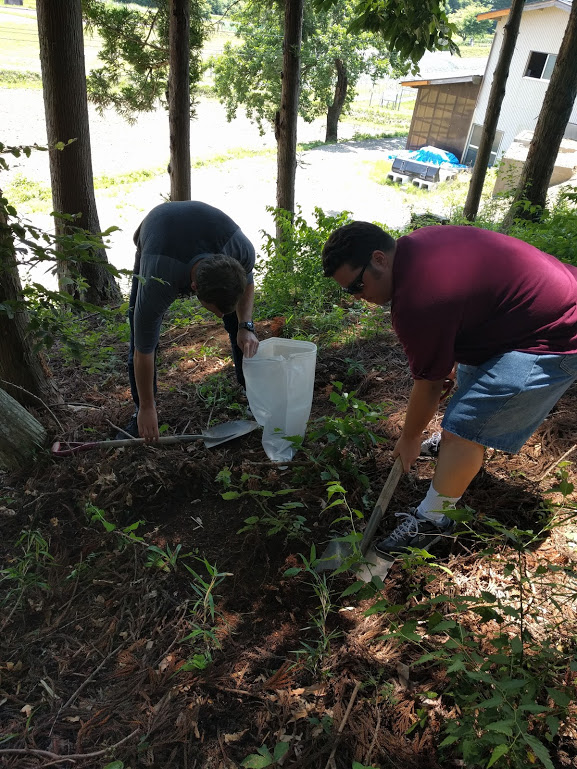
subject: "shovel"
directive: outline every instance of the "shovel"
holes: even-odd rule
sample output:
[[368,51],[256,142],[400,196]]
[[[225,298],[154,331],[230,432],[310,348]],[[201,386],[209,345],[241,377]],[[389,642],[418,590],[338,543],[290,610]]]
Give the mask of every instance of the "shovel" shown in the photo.
[[[360,551],[366,562],[356,569],[357,577],[369,583],[374,576],[378,576],[382,579],[388,572],[394,560],[377,556],[371,545],[373,537],[403,473],[403,467],[401,458],[397,457],[383,487],[366,527],[359,547]],[[354,551],[350,542],[339,539],[333,539],[328,544],[315,566],[316,572],[333,571],[339,568],[353,555]]]
[[[259,427],[257,421],[239,420],[217,425],[204,431],[200,434],[183,434],[171,436],[162,436],[155,442],[146,444],[150,446],[168,445],[199,440],[203,440],[206,447],[211,448],[249,433]],[[109,440],[90,442],[56,442],[52,445],[51,452],[54,456],[63,457],[95,449],[113,448],[145,444],[145,440],[140,438]]]

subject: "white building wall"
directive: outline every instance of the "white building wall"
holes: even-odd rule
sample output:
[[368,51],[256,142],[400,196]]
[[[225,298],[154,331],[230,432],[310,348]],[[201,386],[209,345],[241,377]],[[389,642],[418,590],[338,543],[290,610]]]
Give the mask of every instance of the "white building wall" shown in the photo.
[[[511,64],[497,129],[504,132],[499,151],[499,156],[508,148],[517,134],[525,130],[534,130],[549,81],[524,77],[531,51],[554,54],[558,53],[569,17],[569,12],[555,7],[532,10],[528,6],[523,13],[516,47]],[[494,72],[501,46],[506,18],[499,19],[486,70],[479,94],[472,123],[483,124]],[[577,124],[577,102],[569,121]]]

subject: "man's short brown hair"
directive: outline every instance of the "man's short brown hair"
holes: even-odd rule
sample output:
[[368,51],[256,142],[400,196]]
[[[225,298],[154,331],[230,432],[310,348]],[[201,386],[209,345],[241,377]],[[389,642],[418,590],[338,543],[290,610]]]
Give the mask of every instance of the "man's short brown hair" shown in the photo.
[[234,312],[238,303],[246,288],[247,282],[246,273],[238,261],[232,257],[222,254],[215,254],[201,260],[198,264],[195,275],[196,291],[198,298],[206,303],[214,305],[224,314],[228,314]]
[[374,251],[378,250],[387,253],[395,250],[395,239],[380,227],[372,223],[361,221],[354,221],[335,230],[328,239],[322,251],[323,270],[325,277],[331,277],[344,263],[354,267],[364,266],[369,262]]

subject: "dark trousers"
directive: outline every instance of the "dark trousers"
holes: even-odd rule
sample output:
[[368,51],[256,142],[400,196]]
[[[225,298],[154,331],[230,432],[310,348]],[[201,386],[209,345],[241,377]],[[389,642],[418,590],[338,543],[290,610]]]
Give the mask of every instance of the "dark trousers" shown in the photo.
[[[139,400],[134,371],[134,310],[139,284],[138,278],[134,277],[132,283],[128,313],[130,329],[130,342],[128,358],[128,372],[132,397],[137,409],[139,408]],[[243,354],[236,342],[238,327],[238,316],[234,312],[223,316],[224,326],[229,335],[235,372],[238,383],[244,388],[245,382],[242,368]],[[154,395],[157,391],[157,375],[156,364],[157,346],[155,350],[154,383]],[[135,269],[135,276],[139,271],[139,255],[137,254]]]

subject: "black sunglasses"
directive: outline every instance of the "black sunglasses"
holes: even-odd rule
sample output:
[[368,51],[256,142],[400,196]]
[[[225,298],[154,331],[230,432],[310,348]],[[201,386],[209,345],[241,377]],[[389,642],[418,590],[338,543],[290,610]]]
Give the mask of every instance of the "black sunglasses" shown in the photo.
[[369,260],[364,266],[358,276],[346,287],[344,287],[344,291],[349,294],[353,295],[361,292],[364,286],[363,277],[365,271],[372,260],[372,255]]

